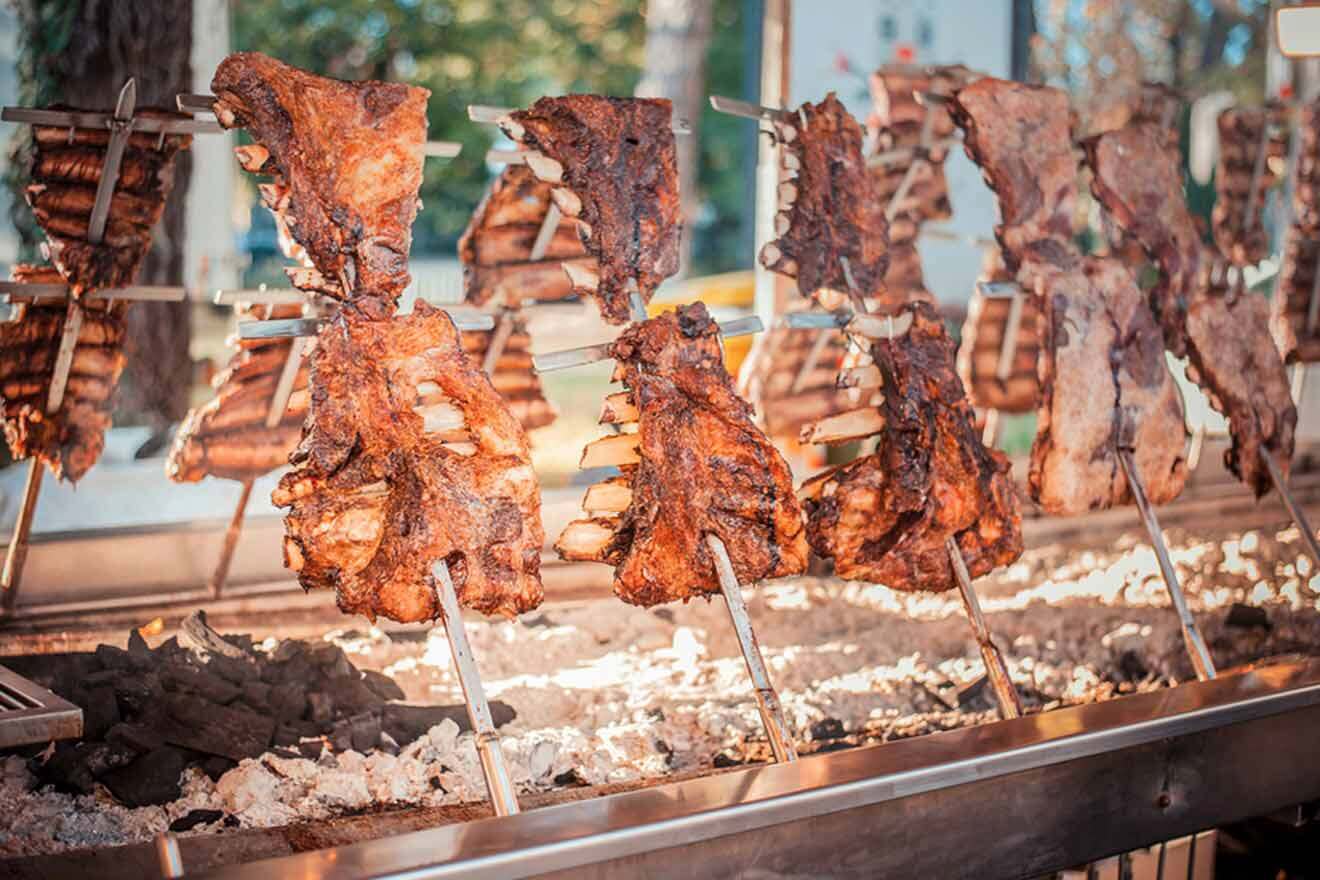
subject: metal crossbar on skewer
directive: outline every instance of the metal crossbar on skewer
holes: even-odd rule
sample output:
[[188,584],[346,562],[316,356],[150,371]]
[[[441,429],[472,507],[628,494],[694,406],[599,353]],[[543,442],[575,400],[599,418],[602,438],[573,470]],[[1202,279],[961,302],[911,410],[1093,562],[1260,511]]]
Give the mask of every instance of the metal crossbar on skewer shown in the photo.
[[[483,124],[500,124],[509,118],[510,114],[517,112],[517,108],[473,104],[468,106],[468,116],[471,121]],[[677,118],[672,121],[672,132],[677,135],[691,135],[691,124],[686,118]]]
[[436,594],[440,607],[442,623],[447,637],[474,736],[483,774],[495,814],[502,817],[517,814],[520,810],[482,683],[466,634],[454,585],[446,562],[440,559],[432,567],[432,575],[437,585]]
[[897,316],[861,313],[844,309],[828,312],[797,312],[784,315],[779,319],[783,326],[795,329],[841,329],[848,333],[879,340],[890,339],[904,335],[912,326],[913,316],[909,310]]
[[[243,321],[238,323],[238,335],[241,340],[315,336],[319,330],[323,319],[314,317],[253,321]],[[489,330],[494,327],[494,318],[488,314],[466,313],[455,313],[445,309],[458,331]]]
[[1214,663],[1203,637],[1188,606],[1162,534],[1159,524],[1141,481],[1130,449],[1118,447],[1116,451],[1138,510],[1155,552],[1160,570],[1173,606],[1179,618],[1183,639],[1191,662],[1199,680],[1213,679],[1216,675]]
[[745,101],[712,94],[709,98],[711,106],[715,111],[728,115],[757,120],[780,122],[789,120],[793,114],[789,110],[771,108]]
[[295,288],[268,288],[263,286],[255,289],[241,289],[217,290],[211,301],[216,305],[235,305],[239,304],[262,305],[290,305],[307,303],[310,294]]
[[742,594],[742,590],[722,539],[713,534],[707,534],[704,539],[713,557],[721,588],[749,675],[752,681],[759,710],[776,762],[780,763],[793,762],[798,758],[791,730],[788,725],[777,693],[771,681],[757,642]]
[[1017,351],[1018,339],[1025,303],[1025,296],[1019,292],[1011,297],[998,362],[996,367],[995,376],[1001,383],[1008,379],[1012,371],[1012,365]]
[[[535,370],[541,373],[582,366],[610,359],[609,348],[611,343],[603,343],[594,345],[548,353],[534,356],[533,361]],[[758,316],[748,316],[719,323],[720,335],[726,338],[759,332],[765,328]]]
[[1242,223],[1244,230],[1249,230],[1254,226],[1255,214],[1252,207],[1260,188],[1267,156],[1269,139],[1271,134],[1271,127],[1267,119],[1262,124],[1261,137],[1257,147],[1257,152],[1254,160],[1248,195],[1244,208]]

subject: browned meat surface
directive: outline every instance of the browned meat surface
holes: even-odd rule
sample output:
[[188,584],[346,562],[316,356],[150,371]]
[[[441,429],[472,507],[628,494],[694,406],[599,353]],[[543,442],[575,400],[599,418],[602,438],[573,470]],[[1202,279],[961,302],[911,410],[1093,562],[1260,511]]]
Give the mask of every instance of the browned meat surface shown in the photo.
[[[254,479],[285,464],[297,443],[309,408],[308,372],[305,360],[300,359],[286,408],[274,425],[269,425],[271,404],[293,344],[293,339],[234,340],[230,343],[236,348],[226,368],[212,379],[215,396],[202,406],[192,409],[178,429],[166,465],[166,474],[176,482],[195,482],[209,476],[238,480]],[[236,309],[240,320],[263,320],[299,317],[304,310],[299,305],[246,306]]]
[[[510,410],[527,431],[553,423],[557,416],[556,408],[545,398],[539,374],[535,371],[530,347],[531,341],[523,315],[517,311],[506,311],[496,317],[496,327],[489,331],[471,331],[462,333],[462,346],[471,363],[484,369],[491,341],[497,334],[508,333],[503,348],[488,372],[492,384],[504,399]],[[507,330],[500,330],[500,322],[510,322]]]
[[1091,188],[1110,216],[1143,247],[1160,270],[1161,280],[1150,293],[1150,305],[1160,324],[1167,348],[1179,357],[1186,353],[1185,318],[1190,301],[1195,297],[1205,249],[1185,199],[1177,143],[1169,144],[1161,128],[1147,124],[1124,127],[1088,140],[1084,146],[1093,172]]
[[[51,262],[78,294],[101,288],[132,285],[152,243],[152,227],[159,220],[174,183],[174,164],[179,151],[190,146],[190,135],[168,135],[158,142],[158,135],[131,135],[125,149],[102,240],[94,245],[87,237],[109,137],[108,132],[76,128],[71,139],[68,128],[33,127],[35,148],[31,180],[24,193],[35,217],[46,236]],[[139,117],[175,117],[179,115],[149,108],[138,112]]]
[[[1272,303],[1271,328],[1277,346],[1288,362],[1314,363],[1320,360],[1320,286],[1317,282],[1320,268],[1320,100],[1301,107],[1298,128],[1299,143],[1292,199],[1292,220],[1288,229],[1280,273]],[[1313,298],[1318,299],[1314,317],[1311,303]]]
[[[83,318],[63,399],[55,413],[46,413],[51,379],[70,306],[56,301],[28,302],[21,321],[0,324],[0,395],[3,400],[5,434],[14,459],[38,458],[58,477],[75,483],[95,464],[103,449],[105,431],[110,427],[114,393],[125,362],[124,345],[126,303],[107,304],[105,299],[87,298],[80,303]],[[11,272],[13,280],[34,283],[63,283],[63,275],[51,266],[16,265]]]
[[1132,502],[1131,494],[1117,451],[1120,445],[1131,450],[1146,494],[1155,505],[1173,500],[1181,491],[1187,475],[1184,454],[1186,435],[1182,398],[1166,363],[1161,334],[1129,270],[1117,261],[1103,258],[1085,258],[1070,268],[1024,266],[1024,273],[1036,277],[1036,291],[1044,307],[1041,374],[1043,392],[1028,481],[1033,498],[1050,514],[1077,514]]
[[983,445],[973,425],[972,411],[954,368],[954,347],[935,308],[926,303],[913,303],[904,308],[914,316],[910,330],[896,339],[872,342],[872,357],[883,378],[879,410],[884,422],[875,452],[813,478],[802,486],[810,545],[819,554],[833,559],[838,576],[876,582],[900,590],[945,591],[957,585],[945,543],[953,535],[974,578],[1014,561],[1022,554],[1020,515],[1006,457]]
[[323,291],[369,317],[389,316],[409,280],[408,259],[424,159],[428,90],[403,84],[368,81],[346,82],[317,76],[258,53],[234,53],[221,62],[212,81],[217,119],[227,128],[246,128],[257,144],[237,149],[244,169],[274,178],[262,191],[279,224],[300,244],[323,279]]
[[1263,216],[1267,194],[1281,180],[1281,171],[1287,156],[1289,126],[1286,109],[1277,103],[1263,108],[1229,108],[1218,116],[1219,156],[1215,177],[1216,199],[1212,214],[1213,237],[1221,255],[1236,266],[1254,265],[1269,255],[1270,244]]
[[793,493],[792,476],[784,459],[752,422],[751,407],[739,397],[725,368],[717,325],[699,302],[628,327],[612,345],[611,352],[621,366],[627,395],[607,403],[606,420],[618,423],[637,421],[638,432],[595,441],[625,446],[625,452],[612,460],[623,468],[624,479],[591,487],[618,500],[595,502],[590,491],[584,505],[590,513],[614,513],[572,523],[555,545],[563,557],[615,564],[615,591],[625,602],[645,606],[720,592],[719,582],[705,536],[712,533],[724,542],[740,583],[803,573],[808,556],[800,507]]
[[1128,123],[1133,124],[1153,124],[1165,130],[1171,142],[1176,143],[1180,140],[1180,114],[1186,99],[1183,93],[1163,83],[1147,81],[1142,83],[1136,93]]
[[562,217],[540,258],[532,261],[532,251],[543,222],[552,205],[551,184],[537,179],[528,166],[510,165],[495,180],[474,213],[458,245],[459,258],[464,270],[466,300],[478,306],[491,301],[514,308],[524,300],[552,300],[568,298],[573,295],[572,281],[562,268],[564,262],[573,261],[575,266],[595,274],[597,261],[588,256],[578,234],[578,222],[572,218]]
[[1072,115],[1067,94],[1057,89],[985,77],[957,91],[950,107],[955,122],[963,129],[965,150],[980,169],[999,202],[1001,222],[995,229],[1008,267],[1013,270],[1033,251],[1071,249],[1077,192],[1077,164],[1072,151]]
[[[977,407],[994,409],[1007,413],[1025,413],[1035,410],[1040,392],[1040,384],[1037,369],[1040,355],[1038,323],[1040,308],[1035,297],[1027,295],[1021,297],[1013,351],[1006,375],[1001,379],[999,372],[1000,361],[1006,349],[1005,340],[1013,307],[1012,298],[985,297],[978,288],[970,298],[957,355],[958,373],[972,403]],[[1004,266],[997,252],[992,252],[985,261],[981,280],[988,282],[1011,282],[1016,279]]]
[[509,136],[534,153],[530,168],[543,181],[554,185],[550,194],[567,218],[578,218],[582,243],[599,264],[595,271],[584,271],[572,280],[574,293],[595,295],[605,320],[618,325],[630,319],[629,294],[634,287],[647,302],[661,281],[678,271],[682,224],[671,104],[667,99],[615,98],[590,94],[539,99],[530,109],[513,113],[502,126]]
[[[831,92],[820,104],[807,103],[775,124],[781,143],[781,175],[775,239],[762,248],[759,261],[770,270],[796,278],[800,292],[809,298],[828,292],[836,295],[870,298],[882,294],[886,267],[887,235],[884,208],[873,176],[868,172],[862,153],[862,129]],[[855,288],[850,292],[849,271]]]
[[440,613],[431,571],[435,561],[446,560],[461,603],[482,613],[511,616],[535,608],[543,598],[538,568],[542,543],[538,485],[531,467],[527,436],[484,374],[463,355],[459,334],[445,313],[419,302],[411,315],[367,322],[347,311],[322,328],[311,360],[311,412],[301,441],[289,460],[295,468],[283,477],[271,501],[286,508],[285,562],[305,588],[334,588],[342,611],[409,622],[435,619]]

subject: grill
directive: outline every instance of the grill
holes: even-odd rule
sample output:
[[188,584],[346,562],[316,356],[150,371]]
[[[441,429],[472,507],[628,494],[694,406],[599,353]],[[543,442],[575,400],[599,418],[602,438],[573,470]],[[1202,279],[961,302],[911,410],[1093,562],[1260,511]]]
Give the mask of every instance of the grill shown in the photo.
[[0,665],[0,748],[9,748],[26,744],[73,738],[83,733],[83,714],[81,709],[47,690]]

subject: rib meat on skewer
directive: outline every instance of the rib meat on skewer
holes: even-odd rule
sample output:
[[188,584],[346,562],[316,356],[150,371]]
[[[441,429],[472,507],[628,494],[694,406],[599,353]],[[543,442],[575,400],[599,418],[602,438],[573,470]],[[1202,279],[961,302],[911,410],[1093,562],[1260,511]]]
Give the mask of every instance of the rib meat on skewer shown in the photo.
[[598,263],[593,272],[588,266],[570,275],[575,294],[594,294],[604,318],[615,325],[628,321],[630,289],[634,283],[643,300],[649,301],[659,283],[679,270],[679,244],[682,227],[671,102],[664,99],[620,98],[586,95],[540,98],[530,109],[513,112],[501,125],[505,133],[528,149],[528,166],[539,179],[553,185],[550,196],[566,217],[578,219],[581,242]]
[[721,592],[706,537],[713,534],[724,543],[740,584],[803,572],[808,554],[800,507],[793,493],[791,473],[782,456],[753,424],[750,406],[738,396],[724,367],[718,327],[700,302],[628,327],[611,346],[611,354],[619,363],[626,392],[609,398],[601,420],[616,424],[637,423],[638,431],[605,437],[588,446],[583,467],[606,463],[621,467],[623,475],[592,486],[583,504],[591,518],[571,523],[555,545],[565,559],[604,562],[615,566],[615,593],[626,602],[646,606]]
[[530,347],[531,341],[526,325],[526,319],[518,312],[510,311],[496,318],[496,329],[484,331],[470,331],[462,333],[462,345],[467,356],[474,365],[482,365],[502,319],[512,321],[513,325],[505,341],[502,353],[496,360],[490,378],[494,387],[504,399],[510,410],[527,431],[551,424],[557,417],[557,410],[544,395],[539,374],[535,371]]
[[[175,482],[196,482],[208,476],[237,480],[253,479],[283,466],[298,442],[309,404],[307,364],[299,364],[285,412],[273,428],[267,425],[274,394],[294,344],[291,338],[236,340],[230,342],[236,349],[225,370],[212,379],[215,396],[207,403],[191,410],[177,431],[166,465],[166,474]],[[301,316],[302,306],[292,304],[281,306],[238,307],[240,319],[283,319]]]
[[808,517],[808,538],[815,552],[833,559],[838,576],[876,582],[901,590],[945,591],[958,585],[945,540],[954,537],[973,579],[1016,560],[1023,550],[1020,515],[1006,457],[982,444],[954,365],[954,347],[935,308],[927,303],[910,303],[902,309],[913,317],[909,331],[893,339],[872,341],[872,357],[882,379],[878,417],[876,452],[825,472],[804,483],[800,491]]
[[[87,240],[97,188],[104,165],[110,132],[87,129],[70,129],[33,126],[35,150],[30,182],[24,194],[46,236],[50,260],[78,295],[97,289],[128,286],[135,280],[152,242],[152,227],[159,220],[173,186],[175,160],[179,152],[191,144],[191,135],[132,134],[127,141],[102,240],[95,244]],[[175,118],[178,114],[151,109],[139,111],[137,117]]]
[[1119,448],[1130,449],[1147,496],[1154,505],[1169,502],[1180,494],[1188,472],[1184,456],[1186,436],[1182,399],[1166,363],[1160,332],[1131,273],[1115,260],[1085,257],[1071,267],[1024,264],[1023,275],[1034,278],[1035,290],[1044,308],[1041,372],[1043,394],[1028,481],[1033,498],[1050,514],[1077,514],[1132,502],[1132,496],[1119,458]]
[[775,122],[781,143],[781,175],[775,239],[764,246],[758,258],[767,269],[796,278],[802,295],[821,298],[828,308],[839,304],[852,288],[867,299],[883,293],[887,256],[885,205],[862,155],[862,129],[832,92],[819,104],[806,103],[794,114]]
[[[76,483],[95,464],[104,447],[104,432],[110,427],[114,392],[124,365],[125,314],[128,303],[86,298],[81,305],[83,317],[63,399],[56,413],[46,414],[51,379],[69,309],[67,303],[51,300],[27,302],[22,320],[0,324],[0,396],[3,400],[5,434],[14,459],[39,458],[57,477]],[[64,283],[63,275],[50,266],[15,265],[12,280],[29,283]]]
[[1292,219],[1287,234],[1282,263],[1271,312],[1271,329],[1278,348],[1288,362],[1314,363],[1320,360],[1320,301],[1313,308],[1312,299],[1320,300],[1320,285],[1316,282],[1320,269],[1320,99],[1301,108],[1297,134],[1299,140],[1292,198]]
[[1216,199],[1212,215],[1214,241],[1221,255],[1235,266],[1254,265],[1269,255],[1270,246],[1263,215],[1268,191],[1279,182],[1288,151],[1288,122],[1285,108],[1277,103],[1261,108],[1231,108],[1221,112],[1218,119],[1219,155],[1215,176]]
[[512,615],[533,609],[542,599],[539,564],[542,541],[537,480],[531,468],[527,436],[481,370],[464,356],[458,332],[444,313],[419,302],[411,315],[370,321],[345,311],[320,330],[311,366],[311,411],[300,443],[290,459],[294,469],[283,477],[271,500],[286,508],[285,561],[306,588],[335,588],[341,610],[403,621],[427,621],[440,615],[431,569],[438,560],[446,561],[461,604],[486,614]]
[[281,224],[304,249],[319,277],[313,285],[307,270],[302,270],[302,289],[316,289],[371,317],[389,316],[410,278],[407,265],[424,159],[428,90],[401,84],[368,81],[346,82],[317,76],[258,53],[234,53],[221,62],[212,81],[217,119],[225,128],[246,128],[257,144],[237,148],[240,164],[249,172],[271,176],[274,182],[262,187],[263,197]]
[[[1005,336],[1009,331],[1008,320],[1013,307],[1011,298],[987,297],[978,289],[970,298],[957,355],[958,373],[972,403],[977,407],[993,409],[1006,413],[1025,413],[1035,410],[1040,394],[1040,382],[1037,369],[1040,352],[1038,320],[1040,309],[1035,298],[1021,293],[1020,314],[1008,376],[1001,379],[998,373],[1001,356],[1005,348]],[[987,282],[1013,282],[1014,276],[1006,270],[997,250],[987,255],[981,280]]]

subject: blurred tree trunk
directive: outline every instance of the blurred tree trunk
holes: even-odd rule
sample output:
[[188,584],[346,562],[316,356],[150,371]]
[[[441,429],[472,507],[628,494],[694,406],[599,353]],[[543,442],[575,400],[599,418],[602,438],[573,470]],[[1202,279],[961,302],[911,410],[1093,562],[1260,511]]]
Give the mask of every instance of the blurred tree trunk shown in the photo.
[[[136,77],[137,107],[173,108],[176,93],[191,91],[192,0],[18,0],[23,45],[19,71],[23,101],[41,105],[59,102],[88,109],[112,110],[121,87],[128,77]],[[191,314],[189,303],[137,303],[128,311],[127,363],[114,420],[121,424],[147,424],[160,441],[172,423],[182,418],[188,408],[192,369],[190,354]],[[184,269],[184,205],[190,172],[190,156],[186,150],[177,160],[175,186],[137,282],[144,284],[182,284]],[[27,164],[20,165],[19,178],[26,176]]]
[[711,32],[713,0],[648,0],[646,7],[646,36],[644,71],[636,91],[639,96],[668,98],[673,102],[675,119],[686,119],[691,124],[691,134],[677,137],[677,155],[685,233],[682,240],[680,278],[688,273],[691,260],[691,240],[701,201],[698,188],[699,148],[699,122],[706,103],[705,82],[705,60]]

